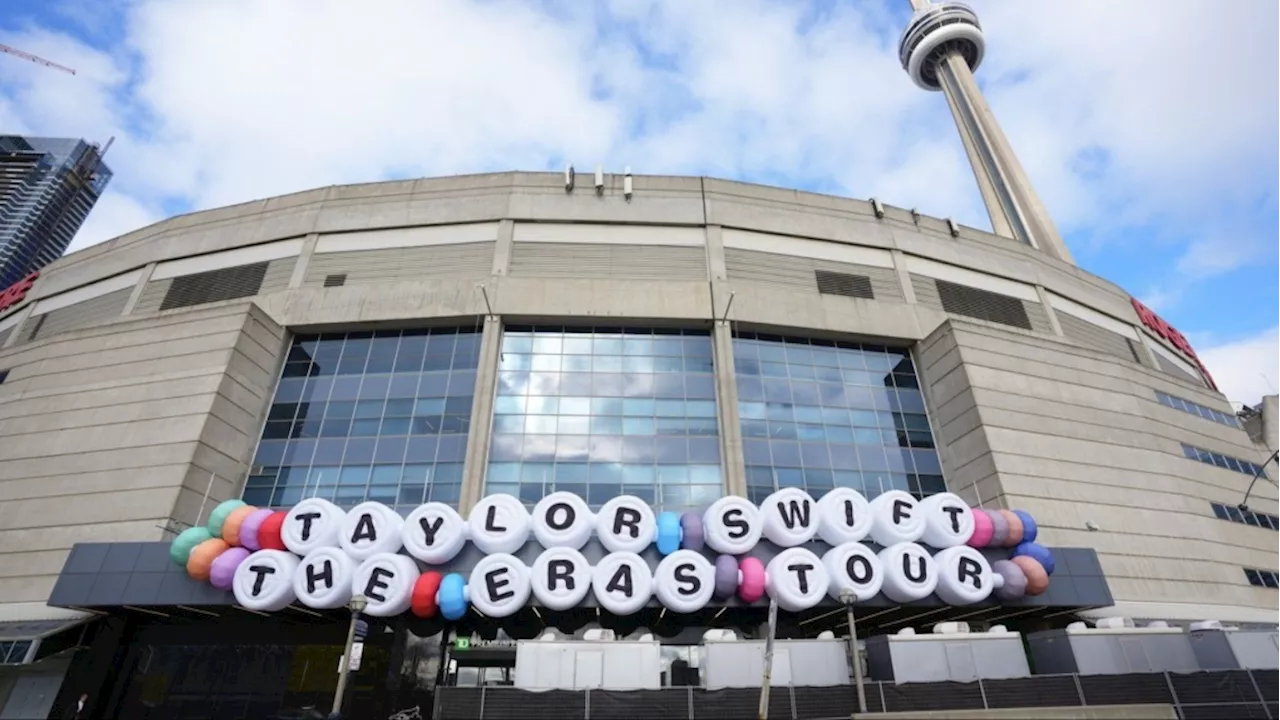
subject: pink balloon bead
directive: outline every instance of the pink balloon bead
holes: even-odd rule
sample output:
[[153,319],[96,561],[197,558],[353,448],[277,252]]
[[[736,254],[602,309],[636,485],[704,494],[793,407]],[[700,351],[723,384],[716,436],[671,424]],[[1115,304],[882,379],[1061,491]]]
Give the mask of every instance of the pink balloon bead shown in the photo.
[[236,569],[251,553],[247,548],[237,547],[225,551],[213,561],[210,571],[210,582],[216,589],[227,590],[231,588]]
[[257,509],[248,515],[242,523],[239,534],[240,545],[252,551],[256,551],[262,549],[259,542],[258,533],[263,521],[274,512],[268,509]]
[[974,521],[974,530],[973,534],[967,542],[968,545],[975,548],[983,548],[988,546],[991,542],[994,531],[994,527],[990,517],[988,514],[979,509],[974,509],[973,515]]
[[756,557],[744,557],[739,564],[739,568],[742,578],[738,591],[739,597],[745,602],[752,603],[762,598],[765,592],[766,577],[764,564]]

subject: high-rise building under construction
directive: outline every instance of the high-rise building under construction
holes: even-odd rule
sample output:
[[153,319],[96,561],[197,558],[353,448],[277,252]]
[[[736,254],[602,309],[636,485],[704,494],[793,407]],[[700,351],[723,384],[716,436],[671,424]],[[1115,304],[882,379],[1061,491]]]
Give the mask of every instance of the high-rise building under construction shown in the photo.
[[8,287],[60,257],[67,248],[112,177],[110,169],[102,163],[101,151],[96,145],[80,139],[2,135],[0,139],[0,287]]

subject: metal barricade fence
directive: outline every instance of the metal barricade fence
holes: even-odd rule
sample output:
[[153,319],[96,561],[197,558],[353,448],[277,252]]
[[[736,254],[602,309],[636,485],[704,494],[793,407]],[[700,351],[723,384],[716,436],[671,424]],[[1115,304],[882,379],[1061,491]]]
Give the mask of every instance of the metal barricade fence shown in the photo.
[[[1276,670],[1234,670],[1186,673],[1160,673],[1113,675],[1040,675],[1011,679],[924,683],[866,682],[868,712],[940,711],[1148,704],[1172,705],[1182,719],[1242,717],[1278,720]],[[434,719],[441,720],[723,720],[727,718],[755,718],[760,695],[759,688],[726,688],[713,691],[697,687],[675,687],[647,690],[533,690],[502,686],[436,688]],[[858,709],[853,685],[818,687],[774,685],[770,695],[769,720],[848,720]]]

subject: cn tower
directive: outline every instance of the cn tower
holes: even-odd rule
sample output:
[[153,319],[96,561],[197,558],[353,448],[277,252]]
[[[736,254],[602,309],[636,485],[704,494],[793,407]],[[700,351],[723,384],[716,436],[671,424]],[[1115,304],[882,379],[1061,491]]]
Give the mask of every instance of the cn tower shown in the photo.
[[975,175],[995,233],[1015,239],[1061,260],[1074,264],[1072,257],[980,91],[973,74],[983,60],[985,48],[984,36],[976,14],[965,4],[951,1],[932,3],[927,0],[910,0],[914,13],[900,40],[899,53],[903,67],[918,86],[929,91],[942,91],[947,100]]

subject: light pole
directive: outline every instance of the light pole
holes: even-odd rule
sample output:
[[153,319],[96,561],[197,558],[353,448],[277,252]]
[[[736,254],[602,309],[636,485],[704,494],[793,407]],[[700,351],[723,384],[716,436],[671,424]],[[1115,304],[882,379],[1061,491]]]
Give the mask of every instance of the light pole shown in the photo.
[[1238,504],[1238,509],[1247,513],[1249,509],[1247,503],[1252,490],[1264,469],[1265,465],[1269,464],[1280,456],[1280,450],[1270,456],[1255,472],[1243,498],[1241,503]]
[[357,625],[360,614],[366,606],[367,600],[363,595],[355,595],[348,604],[350,611],[350,619],[337,687],[335,693],[331,714],[340,713],[350,673],[351,657],[353,649]]
[[863,681],[861,658],[859,651],[856,630],[854,607],[856,596],[850,589],[844,589],[841,594],[841,600],[845,605],[849,630],[849,644],[855,685],[857,694],[859,714],[867,714],[866,696]]

